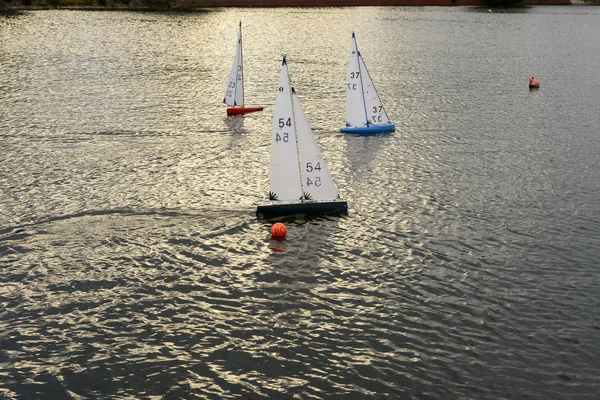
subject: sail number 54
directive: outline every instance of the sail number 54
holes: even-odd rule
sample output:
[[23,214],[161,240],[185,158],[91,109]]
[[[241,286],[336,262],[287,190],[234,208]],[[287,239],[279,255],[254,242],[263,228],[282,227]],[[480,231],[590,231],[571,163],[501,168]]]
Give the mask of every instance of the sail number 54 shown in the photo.
[[311,171],[316,170],[320,171],[321,169],[320,162],[319,162],[313,167],[311,162],[307,162],[306,165],[306,171],[309,172],[313,172]]
[[321,186],[321,181],[320,177],[315,177],[313,182],[308,176],[306,179],[306,185],[307,187],[313,184],[316,186]]
[[[285,126],[291,127],[292,125],[291,118],[287,118],[287,120],[284,118],[279,118],[278,123],[279,128],[283,128]],[[282,133],[280,136],[280,133],[276,133],[275,140],[277,142],[282,141],[287,143],[289,141],[289,137],[288,133]]]
[[278,126],[281,128],[283,128],[285,126],[291,127],[292,126],[291,119],[292,118],[288,118],[286,122],[284,118],[279,118]]

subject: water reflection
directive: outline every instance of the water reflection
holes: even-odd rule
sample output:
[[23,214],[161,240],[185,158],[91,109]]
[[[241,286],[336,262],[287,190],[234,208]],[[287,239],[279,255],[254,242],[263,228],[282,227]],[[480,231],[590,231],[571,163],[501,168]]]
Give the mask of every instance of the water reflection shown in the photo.
[[489,7],[485,6],[483,7],[465,7],[465,12],[476,13],[485,13],[508,14],[519,14],[536,13],[536,7],[528,6],[508,6],[510,7],[503,6]]
[[[0,164],[0,275],[1,319],[2,392],[11,399],[35,395],[42,398],[173,397],[374,398],[480,398],[593,396],[597,385],[598,346],[595,342],[598,242],[600,232],[597,99],[600,25],[576,7],[537,7],[488,13],[485,9],[424,7],[305,9],[224,9],[203,14],[39,12],[0,22],[0,85],[3,89]],[[282,51],[289,54],[294,83],[341,196],[350,203],[348,216],[285,220],[289,235],[283,243],[270,241],[270,222],[255,220],[256,204],[267,199],[271,123]],[[343,135],[348,37],[354,29],[397,133],[370,137]],[[226,118],[222,96],[231,61],[235,31],[243,20],[247,103],[267,107],[243,118]],[[530,73],[544,77],[540,91],[525,91]]]

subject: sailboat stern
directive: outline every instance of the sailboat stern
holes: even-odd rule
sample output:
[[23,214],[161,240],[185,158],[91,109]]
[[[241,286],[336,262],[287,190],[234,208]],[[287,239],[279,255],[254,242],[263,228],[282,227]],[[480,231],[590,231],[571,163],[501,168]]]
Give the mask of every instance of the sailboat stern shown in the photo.
[[332,215],[346,214],[348,211],[348,205],[346,201],[335,201],[308,202],[300,203],[287,203],[263,205],[257,207],[256,213],[258,218],[267,218],[280,216],[301,215]]

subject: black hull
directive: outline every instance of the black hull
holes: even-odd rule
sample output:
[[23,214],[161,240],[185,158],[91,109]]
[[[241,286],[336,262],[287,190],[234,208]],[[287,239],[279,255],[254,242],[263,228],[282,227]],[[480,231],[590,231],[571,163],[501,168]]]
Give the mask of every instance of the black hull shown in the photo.
[[346,214],[348,206],[346,201],[331,201],[329,202],[312,202],[289,204],[269,204],[271,205],[258,206],[256,213],[258,217],[270,218],[271,217],[297,215],[312,215],[335,214]]

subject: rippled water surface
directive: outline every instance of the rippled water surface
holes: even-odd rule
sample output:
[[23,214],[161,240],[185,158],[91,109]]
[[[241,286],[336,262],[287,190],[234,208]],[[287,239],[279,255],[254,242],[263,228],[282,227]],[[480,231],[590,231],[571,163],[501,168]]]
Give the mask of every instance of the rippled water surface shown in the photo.
[[[600,13],[593,7],[545,7],[499,10],[470,8],[215,9],[200,14],[42,11],[0,21],[0,399],[234,398],[361,399],[597,399],[600,392]],[[288,240],[273,242],[268,232],[273,221],[258,221],[254,214],[256,205],[267,200],[270,133],[281,53],[288,53],[291,77],[342,196],[349,202],[349,216],[287,219]],[[345,71],[352,30],[397,132],[370,137],[339,134],[345,120]],[[264,111],[241,118],[226,118],[222,97],[235,50],[236,26],[243,22],[247,104],[266,106]],[[542,81],[540,90],[527,89],[530,74]]]

